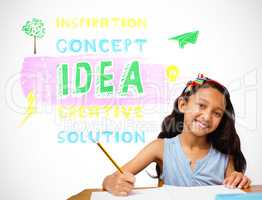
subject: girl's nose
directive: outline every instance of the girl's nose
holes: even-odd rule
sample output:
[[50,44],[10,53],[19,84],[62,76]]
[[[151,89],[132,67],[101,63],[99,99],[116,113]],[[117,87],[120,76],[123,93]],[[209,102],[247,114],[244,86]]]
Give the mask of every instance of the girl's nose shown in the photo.
[[202,114],[204,121],[205,119],[205,122],[209,123],[211,119],[211,112],[207,111],[203,112],[203,116]]

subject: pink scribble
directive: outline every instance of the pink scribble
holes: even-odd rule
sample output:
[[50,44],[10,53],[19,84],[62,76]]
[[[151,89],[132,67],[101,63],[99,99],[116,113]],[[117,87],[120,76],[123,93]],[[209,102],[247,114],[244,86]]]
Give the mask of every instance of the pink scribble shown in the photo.
[[[23,64],[21,72],[21,83],[24,94],[26,97],[30,91],[33,91],[36,97],[38,104],[41,103],[51,105],[116,105],[114,104],[123,105],[140,105],[153,104],[166,103],[168,99],[164,93],[164,89],[167,83],[166,84],[165,66],[158,64],[150,64],[146,63],[140,58],[121,58],[102,56],[70,56],[66,57],[29,57],[25,58]],[[120,82],[121,75],[125,66],[134,60],[138,60],[140,64],[140,70],[143,88],[144,93],[140,96],[132,94],[128,94],[127,96],[121,97],[116,94],[113,96],[104,97],[102,98],[95,96],[95,78],[93,78],[90,90],[88,93],[82,94],[77,96],[70,93],[67,97],[60,97],[58,94],[58,89],[57,82],[58,84],[57,66],[63,63],[67,63],[69,67],[68,69],[69,73],[69,82],[73,80],[73,69],[76,65],[77,62],[84,61],[90,64],[93,73],[96,73],[96,68],[102,60],[111,60],[113,64],[109,71],[114,77],[113,84],[116,91],[118,91]],[[68,85],[75,85],[72,82]]]

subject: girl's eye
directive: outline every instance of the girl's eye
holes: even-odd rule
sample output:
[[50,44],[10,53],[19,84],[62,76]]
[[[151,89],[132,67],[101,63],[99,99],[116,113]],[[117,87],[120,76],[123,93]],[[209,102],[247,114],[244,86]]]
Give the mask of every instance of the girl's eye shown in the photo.
[[201,103],[197,104],[199,105],[200,109],[204,109],[205,107],[205,105]]
[[218,118],[222,117],[222,114],[218,112],[216,112],[214,113],[215,117],[219,117]]

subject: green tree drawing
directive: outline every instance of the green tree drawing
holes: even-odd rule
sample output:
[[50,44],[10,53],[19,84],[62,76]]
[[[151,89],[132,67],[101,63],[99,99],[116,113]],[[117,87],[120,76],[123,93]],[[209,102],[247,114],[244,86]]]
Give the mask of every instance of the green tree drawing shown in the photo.
[[34,38],[34,54],[36,54],[36,38],[42,38],[45,34],[45,30],[47,29],[45,29],[43,21],[39,19],[35,18],[33,18],[32,21],[27,21],[23,27],[22,26],[22,31],[24,31],[27,35],[35,37]]

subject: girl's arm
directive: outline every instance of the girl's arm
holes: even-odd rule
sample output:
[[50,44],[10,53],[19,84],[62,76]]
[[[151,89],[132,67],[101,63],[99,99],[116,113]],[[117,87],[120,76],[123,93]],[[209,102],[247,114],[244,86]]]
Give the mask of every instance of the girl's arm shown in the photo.
[[146,146],[131,160],[121,168],[125,173],[122,174],[118,172],[113,173],[113,174],[106,177],[105,178],[103,182],[103,189],[104,189],[111,192],[115,195],[127,195],[134,187],[135,179],[134,175],[138,173],[151,163],[153,162],[157,162],[162,166],[163,151],[163,147],[164,143],[163,139],[157,139],[152,142]]
[[232,157],[229,157],[229,159],[225,174],[225,178],[223,183],[226,187],[233,188],[237,187],[240,188],[248,188],[250,186],[251,182],[251,180],[246,176],[243,173],[235,171],[233,159]]

